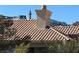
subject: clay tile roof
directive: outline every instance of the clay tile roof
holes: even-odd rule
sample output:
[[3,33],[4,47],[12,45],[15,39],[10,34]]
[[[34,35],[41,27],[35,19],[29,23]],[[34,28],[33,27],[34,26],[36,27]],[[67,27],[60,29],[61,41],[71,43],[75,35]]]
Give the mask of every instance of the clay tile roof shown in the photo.
[[31,37],[31,41],[34,42],[44,42],[42,41],[47,42],[55,40],[67,40],[71,39],[67,37],[57,31],[52,28],[48,29],[43,29],[37,28],[36,23],[38,22],[34,20],[17,20],[13,22],[15,23],[12,25],[12,28],[16,28],[17,30],[17,31],[16,35],[20,37],[20,38],[24,38],[25,36],[30,35]]
[[54,26],[53,28],[61,33],[65,35],[78,35],[79,33],[79,26]]

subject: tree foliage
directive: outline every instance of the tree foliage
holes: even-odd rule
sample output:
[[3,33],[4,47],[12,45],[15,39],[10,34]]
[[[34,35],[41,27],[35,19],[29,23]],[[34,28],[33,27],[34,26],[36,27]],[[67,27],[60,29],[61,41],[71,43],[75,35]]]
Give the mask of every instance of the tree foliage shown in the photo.
[[21,43],[20,45],[16,46],[15,50],[13,51],[16,53],[25,53],[29,51],[28,48],[30,47],[29,44]]
[[13,35],[14,30],[10,28],[13,24],[13,20],[7,20],[5,16],[4,15],[0,15],[0,39],[5,39],[3,38],[9,36],[9,38],[12,34]]
[[75,41],[66,41],[66,43],[64,45],[63,42],[57,43],[59,42],[53,42],[48,48],[48,52],[53,53],[78,53],[79,51],[79,45],[78,47],[79,42],[74,40]]

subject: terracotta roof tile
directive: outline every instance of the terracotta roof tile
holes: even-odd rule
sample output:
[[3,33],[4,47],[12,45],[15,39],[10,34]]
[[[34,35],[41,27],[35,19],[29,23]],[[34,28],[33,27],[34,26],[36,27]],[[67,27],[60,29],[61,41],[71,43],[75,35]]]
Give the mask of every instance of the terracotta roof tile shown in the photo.
[[[17,31],[16,35],[20,37],[20,38],[24,38],[26,35],[30,35],[31,37],[31,41],[34,42],[40,42],[44,41],[44,42],[56,40],[66,40],[71,39],[67,37],[57,31],[52,28],[48,29],[44,29],[38,28],[37,27],[36,23],[37,25],[37,21],[33,20],[18,20],[13,22],[15,23],[12,25],[12,28],[16,28],[17,30]],[[12,38],[12,40],[13,40],[13,39]]]
[[79,26],[53,26],[55,27],[51,27],[54,29],[65,35],[78,35],[79,33]]

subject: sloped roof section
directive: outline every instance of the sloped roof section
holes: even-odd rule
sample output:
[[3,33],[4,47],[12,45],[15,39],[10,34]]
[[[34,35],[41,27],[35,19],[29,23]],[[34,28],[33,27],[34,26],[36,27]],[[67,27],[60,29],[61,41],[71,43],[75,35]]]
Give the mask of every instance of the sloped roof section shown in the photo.
[[79,26],[53,26],[52,28],[56,30],[65,35],[78,35],[79,33]]
[[37,21],[35,20],[14,20],[13,22],[15,23],[11,26],[17,29],[18,30],[17,28],[21,28],[19,27],[26,28],[26,27],[29,28],[27,27],[36,28],[37,27],[36,23],[37,25]]
[[67,40],[71,39],[67,37],[62,34],[62,35],[57,31],[52,28],[53,29],[49,28],[51,29],[47,29],[37,28],[36,23],[38,22],[34,20],[35,21],[31,20],[18,20],[14,21],[14,24],[12,26],[12,28],[16,28],[17,30],[17,31],[16,35],[22,38],[23,38],[28,35],[32,36],[31,37],[31,41],[34,42],[49,42],[55,40]]

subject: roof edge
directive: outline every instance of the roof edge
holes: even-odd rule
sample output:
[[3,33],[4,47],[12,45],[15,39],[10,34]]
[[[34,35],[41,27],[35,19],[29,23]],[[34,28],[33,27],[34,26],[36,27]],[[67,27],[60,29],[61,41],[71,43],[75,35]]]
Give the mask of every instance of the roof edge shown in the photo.
[[72,40],[73,39],[64,35],[52,28],[49,28],[52,30],[56,32],[68,40]]

